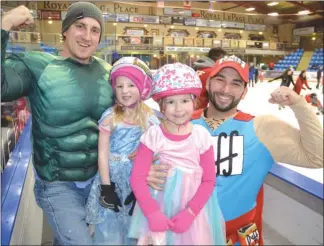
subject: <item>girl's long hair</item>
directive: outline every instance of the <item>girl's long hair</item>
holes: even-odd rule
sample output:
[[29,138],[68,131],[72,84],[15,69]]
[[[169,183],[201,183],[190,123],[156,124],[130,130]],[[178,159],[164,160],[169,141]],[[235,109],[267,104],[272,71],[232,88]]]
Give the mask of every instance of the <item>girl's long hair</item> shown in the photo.
[[300,77],[303,81],[304,79],[303,74],[305,74],[305,78],[306,80],[306,76],[305,72],[306,74],[306,70],[302,70],[300,74],[299,75],[299,79]]
[[[135,107],[135,113],[134,124],[140,126],[143,132],[147,129],[148,125],[147,126],[148,119],[150,116],[155,114],[153,110],[143,102],[141,100]],[[114,114],[112,118],[112,125],[113,129],[119,124],[123,122],[124,122],[125,110],[124,112],[123,106],[117,103],[114,108]]]

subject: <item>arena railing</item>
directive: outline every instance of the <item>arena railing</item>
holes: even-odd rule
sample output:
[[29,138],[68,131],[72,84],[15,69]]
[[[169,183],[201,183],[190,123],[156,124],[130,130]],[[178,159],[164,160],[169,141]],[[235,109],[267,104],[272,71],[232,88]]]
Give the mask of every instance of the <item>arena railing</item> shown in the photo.
[[[221,47],[225,49],[254,49],[280,51],[289,51],[298,48],[299,44],[297,43],[278,42],[267,40],[262,41],[252,40],[246,40],[211,38],[183,37],[162,36],[142,35],[138,36],[134,35],[110,34],[105,34],[102,41],[99,45],[98,50],[105,51],[119,51],[132,50],[136,51],[145,50],[158,51],[168,46],[175,47],[200,47],[202,48]],[[10,43],[15,44],[19,44],[27,47],[27,49],[37,50],[41,50],[41,44],[43,44],[54,47],[58,49],[62,49],[63,42],[62,35],[58,33],[19,32],[10,32]],[[201,52],[205,52],[202,49]]]

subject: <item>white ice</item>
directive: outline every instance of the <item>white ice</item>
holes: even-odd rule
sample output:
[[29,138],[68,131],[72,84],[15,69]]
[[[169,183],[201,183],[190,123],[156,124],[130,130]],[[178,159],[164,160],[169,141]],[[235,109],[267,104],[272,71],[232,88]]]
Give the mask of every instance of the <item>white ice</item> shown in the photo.
[[[269,104],[268,99],[270,98],[270,94],[280,86],[280,81],[275,81],[271,83],[265,82],[259,82],[253,87],[248,87],[248,92],[244,100],[241,101],[238,108],[243,111],[251,114],[257,116],[257,115],[270,114],[275,115],[275,116],[297,128],[299,127],[297,120],[292,110],[288,107],[279,111],[278,105]],[[323,168],[319,169],[313,169],[298,167],[282,163],[278,163],[318,182],[323,183]],[[311,90],[302,90],[301,95],[305,95],[313,92],[317,93],[319,99],[323,106],[323,100],[322,87],[319,89],[315,89],[316,83],[309,82],[309,86],[313,89]],[[149,98],[146,102],[149,106],[159,111],[159,105]],[[318,117],[323,127],[323,115],[319,115]],[[316,115],[317,109],[313,106],[314,113]],[[324,146],[320,146],[321,148]]]

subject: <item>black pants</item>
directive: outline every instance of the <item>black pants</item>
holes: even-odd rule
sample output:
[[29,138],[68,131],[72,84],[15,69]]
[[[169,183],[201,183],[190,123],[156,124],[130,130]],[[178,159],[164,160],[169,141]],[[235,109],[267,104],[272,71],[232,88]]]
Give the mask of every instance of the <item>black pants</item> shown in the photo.
[[317,78],[317,82],[316,89],[319,89],[320,79],[322,78]]

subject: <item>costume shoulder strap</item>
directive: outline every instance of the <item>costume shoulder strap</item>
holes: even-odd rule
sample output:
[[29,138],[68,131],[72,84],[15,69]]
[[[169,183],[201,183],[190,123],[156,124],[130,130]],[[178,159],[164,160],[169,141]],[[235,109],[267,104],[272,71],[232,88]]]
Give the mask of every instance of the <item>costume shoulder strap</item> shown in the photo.
[[234,119],[239,121],[243,121],[247,122],[252,120],[255,116],[239,111],[234,117]]

